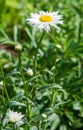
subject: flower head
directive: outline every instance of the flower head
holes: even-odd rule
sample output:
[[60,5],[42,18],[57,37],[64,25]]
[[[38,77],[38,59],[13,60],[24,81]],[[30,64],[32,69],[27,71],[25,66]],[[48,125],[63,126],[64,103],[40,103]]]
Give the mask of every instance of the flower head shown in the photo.
[[28,23],[32,26],[38,30],[41,30],[39,31],[43,30],[47,32],[51,31],[50,30],[50,26],[52,26],[58,29],[60,28],[56,25],[58,24],[62,24],[63,23],[62,19],[62,15],[59,15],[57,10],[57,12],[47,12],[41,11],[38,13],[31,13],[30,18],[27,19]]
[[22,123],[22,118],[25,116],[20,113],[9,110],[9,113],[8,111],[7,116],[10,122],[14,123],[19,122],[21,121]]

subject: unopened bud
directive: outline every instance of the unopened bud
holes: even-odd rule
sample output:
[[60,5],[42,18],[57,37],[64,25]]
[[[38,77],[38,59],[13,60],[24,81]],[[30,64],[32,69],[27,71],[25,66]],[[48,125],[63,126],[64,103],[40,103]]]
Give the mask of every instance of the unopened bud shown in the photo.
[[57,49],[61,49],[62,48],[61,45],[57,44],[56,47]]
[[15,45],[15,49],[17,52],[21,52],[22,50],[22,45],[18,44],[19,45]]
[[29,76],[33,76],[33,70],[29,68],[27,71],[27,75]]
[[45,118],[47,118],[47,115],[44,113],[42,113],[42,117]]
[[0,85],[3,86],[3,81],[0,81]]

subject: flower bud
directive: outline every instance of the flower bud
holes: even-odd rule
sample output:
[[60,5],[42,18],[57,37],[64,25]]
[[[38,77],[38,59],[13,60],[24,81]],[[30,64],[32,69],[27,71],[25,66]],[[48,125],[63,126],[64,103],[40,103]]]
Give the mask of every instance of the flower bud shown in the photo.
[[21,52],[22,50],[22,45],[18,44],[19,45],[15,45],[15,49],[17,52]]
[[33,70],[29,68],[27,71],[27,75],[29,76],[33,76]]
[[42,113],[42,117],[45,118],[47,118],[47,115],[44,113]]
[[57,49],[61,49],[62,48],[61,45],[57,44],[56,47]]
[[3,86],[3,81],[0,81],[0,85]]

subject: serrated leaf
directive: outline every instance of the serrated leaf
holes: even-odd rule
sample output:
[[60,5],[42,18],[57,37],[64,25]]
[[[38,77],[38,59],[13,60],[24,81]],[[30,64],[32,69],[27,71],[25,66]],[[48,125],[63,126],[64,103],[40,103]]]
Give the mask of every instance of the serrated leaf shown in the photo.
[[61,89],[62,88],[59,84],[53,83],[55,84],[48,84],[43,86],[39,88],[39,91],[43,91],[47,89],[52,88]]
[[30,126],[30,130],[38,130],[36,126],[32,126],[31,128]]
[[10,101],[9,104],[11,106],[18,106],[25,107],[27,106],[23,103],[16,101]]

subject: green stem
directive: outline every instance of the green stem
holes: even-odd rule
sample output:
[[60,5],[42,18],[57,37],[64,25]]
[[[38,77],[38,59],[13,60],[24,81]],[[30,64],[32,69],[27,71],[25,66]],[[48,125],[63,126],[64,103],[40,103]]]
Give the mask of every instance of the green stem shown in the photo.
[[18,129],[14,123],[12,124],[13,126],[13,130],[18,130]]
[[[1,66],[1,72],[3,80],[3,85],[6,96],[8,100],[9,102],[10,100],[6,87],[5,77],[2,65]],[[3,96],[4,96],[4,95],[3,94]],[[3,98],[3,100],[4,100],[4,99]]]
[[38,50],[42,41],[45,34],[45,31],[43,31],[43,32],[38,43],[37,44],[37,48],[35,53],[34,64],[34,70],[36,76],[37,70],[37,56]]
[[21,53],[18,53],[19,57],[19,69],[21,74],[24,87],[25,93],[26,96],[26,86],[24,74],[22,69],[21,60]]
[[[21,60],[21,53],[19,53],[19,67],[22,78],[22,79],[24,86],[25,96],[28,98],[27,94],[27,90],[26,86],[25,79],[22,67]],[[28,100],[27,98],[26,106],[27,104],[26,113],[26,117],[27,115],[27,108],[28,110],[28,118],[29,116],[29,107]]]
[[4,93],[2,89],[2,98],[3,106],[5,104]]
[[45,125],[44,119],[42,119],[42,129],[45,130],[46,130]]
[[29,105],[28,98],[27,100],[27,108],[26,112],[29,122],[30,120],[30,116]]
[[55,62],[54,63],[55,67],[54,65],[53,76],[53,80],[54,84],[55,82],[56,71],[56,58],[55,56]]
[[49,106],[54,107],[55,103],[56,95],[57,93],[53,87],[52,89],[52,93],[51,98],[52,96],[51,105]]

